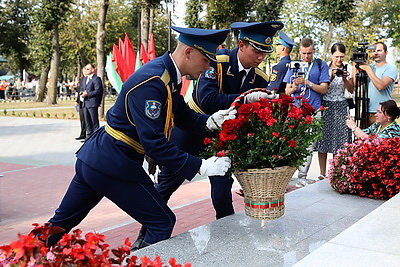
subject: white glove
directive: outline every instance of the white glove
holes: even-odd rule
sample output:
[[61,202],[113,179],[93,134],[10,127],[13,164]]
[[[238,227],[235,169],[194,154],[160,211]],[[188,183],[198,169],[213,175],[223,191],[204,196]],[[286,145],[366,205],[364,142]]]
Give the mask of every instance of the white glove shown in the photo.
[[270,94],[263,92],[253,92],[245,96],[244,101],[244,103],[252,103],[257,101],[261,98],[270,99],[275,99],[279,97],[279,95],[273,92]]
[[202,164],[200,168],[199,173],[200,175],[209,176],[221,176],[225,175],[225,174],[231,166],[231,161],[229,157],[218,157],[214,156],[206,160],[202,158]]
[[207,129],[211,131],[218,130],[221,126],[224,121],[230,119],[235,119],[236,117],[237,110],[234,108],[232,107],[226,110],[221,110],[211,115],[208,119],[206,123],[206,125]]

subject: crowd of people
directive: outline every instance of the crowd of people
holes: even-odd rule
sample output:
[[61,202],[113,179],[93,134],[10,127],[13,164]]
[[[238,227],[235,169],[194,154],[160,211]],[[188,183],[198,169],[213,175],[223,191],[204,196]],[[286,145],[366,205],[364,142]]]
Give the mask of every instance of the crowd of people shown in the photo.
[[[309,183],[324,179],[327,171],[327,153],[336,154],[337,150],[344,147],[344,143],[349,143],[353,141],[352,131],[356,139],[370,134],[375,134],[381,138],[396,137],[400,136],[400,131],[395,120],[400,115],[398,106],[392,98],[392,90],[398,75],[397,67],[387,62],[386,57],[388,53],[386,44],[382,42],[375,43],[371,52],[371,65],[366,61],[349,64],[348,62],[344,62],[346,55],[346,47],[341,43],[334,43],[331,48],[331,61],[327,62],[313,57],[315,50],[312,39],[303,38],[300,43],[299,54],[301,61],[307,64],[298,63],[300,67],[287,67],[286,74],[278,88],[281,88],[282,84],[286,84],[285,93],[291,95],[308,99],[309,103],[318,111],[321,104],[324,108],[321,114],[324,124],[322,134],[322,138],[310,147],[310,154],[305,164],[298,169],[297,187],[302,187]],[[351,95],[356,89],[360,91],[364,88],[355,88],[360,82],[358,76],[361,71],[368,76],[367,92],[360,93],[368,96],[367,107],[368,117],[362,118],[357,118],[357,124],[350,114],[354,106],[350,105],[345,93]],[[319,178],[307,177],[312,158],[312,151],[318,151],[318,156],[320,171]],[[356,127],[364,119],[368,128],[364,129]],[[281,68],[278,72],[273,70],[271,76],[285,70]],[[287,60],[289,50],[282,58]],[[286,66],[291,65],[286,62]]]
[[[296,44],[284,32],[279,32],[275,49],[281,61],[272,68],[270,78],[258,67],[268,53],[273,51],[275,33],[283,28],[283,22],[272,21],[259,23],[234,22],[230,28],[239,32],[239,42],[233,50],[217,49],[226,38],[230,30],[214,30],[172,27],[179,35],[176,49],[150,61],[130,76],[123,85],[114,105],[107,113],[105,126],[99,127],[97,111],[103,93],[100,78],[94,74],[94,66],[89,64],[84,68],[77,101],[81,118],[81,132],[77,139],[85,139],[84,143],[77,153],[76,172],[63,199],[50,220],[51,225],[61,227],[67,232],[80,223],[103,197],[107,197],[143,226],[131,250],[136,250],[170,237],[176,220],[175,216],[167,204],[170,197],[185,180],[192,180],[196,174],[209,177],[211,185],[211,196],[217,219],[234,214],[231,190],[233,179],[228,171],[231,162],[228,156],[200,159],[204,138],[220,128],[225,120],[235,118],[237,112],[229,106],[240,94],[250,89],[260,87],[306,99],[317,111],[323,105],[327,107],[323,114],[319,113],[325,122],[321,139],[310,147],[309,151],[318,150],[321,174],[317,179],[325,179],[327,153],[334,153],[346,143],[351,141],[351,131],[358,137],[375,132],[380,137],[398,136],[400,132],[394,120],[400,115],[396,103],[389,98],[397,72],[381,63],[388,50],[380,42],[372,53],[373,64],[362,63],[359,68],[344,61],[346,50],[343,44],[335,43],[331,49],[332,62],[326,62],[314,56],[315,48],[313,40],[304,37],[299,43],[299,65],[293,65],[290,55]],[[355,76],[361,69],[367,73],[371,81],[368,90],[378,90],[369,94],[380,98],[371,102],[369,112],[375,114],[376,122],[369,128],[361,131],[349,114],[349,109],[345,94],[346,90],[351,94],[355,89]],[[186,103],[180,93],[182,77],[186,75],[198,79],[190,101]],[[158,164],[161,168],[156,186],[142,166],[145,156]],[[298,186],[303,186],[316,180],[307,178],[312,156],[311,152],[306,164],[299,169]],[[276,98],[276,94],[253,92],[242,99],[242,103],[251,103],[263,98]],[[50,236],[49,246],[58,241],[63,233]],[[374,107],[376,101],[381,103]]]
[[31,77],[31,78],[26,81],[22,80],[18,77],[14,82],[14,79],[2,79],[0,82],[0,100],[17,100],[22,98],[23,97],[30,97],[35,95],[35,92],[39,86],[38,81],[36,78]]

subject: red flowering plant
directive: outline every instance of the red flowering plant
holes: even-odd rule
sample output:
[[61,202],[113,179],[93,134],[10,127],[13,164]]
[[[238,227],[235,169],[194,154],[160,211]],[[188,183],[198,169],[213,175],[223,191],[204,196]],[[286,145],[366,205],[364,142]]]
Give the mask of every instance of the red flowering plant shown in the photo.
[[[239,97],[235,101],[232,105],[237,109],[237,116],[235,119],[227,120],[222,124],[220,132],[213,138],[205,138],[204,143],[206,146],[204,156],[229,156],[232,161],[231,171],[244,171],[251,169],[272,168],[282,166],[287,166],[298,167],[303,163],[310,152],[307,148],[320,137],[322,124],[321,120],[315,117],[317,111],[308,103],[306,99],[299,98],[295,99],[290,96],[282,94],[276,99],[265,99],[261,98],[257,102],[245,104],[239,104],[239,99],[248,93],[258,89],[253,89],[244,93]],[[297,101],[296,106],[294,101]]]
[[328,172],[328,176],[331,186],[337,191],[342,194],[354,194],[376,199],[388,199],[400,192],[400,138],[384,138],[380,139],[374,134],[367,138],[359,139],[350,144],[346,143],[344,149],[338,150],[336,155],[330,161],[331,166]]
[[[34,224],[34,229],[27,235],[18,234],[18,240],[13,241],[8,245],[0,246],[0,266],[39,266],[43,267],[72,266],[101,266],[158,267],[166,267],[158,255],[153,262],[148,256],[141,257],[141,263],[138,262],[138,257],[130,254],[130,248],[132,245],[127,237],[125,241],[124,245],[116,249],[110,249],[108,244],[105,241],[105,235],[90,232],[86,234],[84,238],[81,237],[82,231],[78,229],[73,231],[72,234],[64,234],[61,240],[56,244],[49,248],[45,242],[50,235],[63,232],[63,229],[59,227],[51,227],[48,223],[41,226]],[[169,260],[170,267],[191,267],[190,262],[183,265],[177,264],[175,258]]]

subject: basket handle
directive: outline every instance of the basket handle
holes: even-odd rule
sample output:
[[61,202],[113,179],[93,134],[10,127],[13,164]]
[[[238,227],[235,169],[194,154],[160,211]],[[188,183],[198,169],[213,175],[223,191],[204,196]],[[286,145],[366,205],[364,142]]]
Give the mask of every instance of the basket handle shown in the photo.
[[241,100],[247,95],[253,92],[260,92],[271,93],[272,91],[265,88],[254,88],[246,91],[241,94],[232,102],[231,107],[236,107]]

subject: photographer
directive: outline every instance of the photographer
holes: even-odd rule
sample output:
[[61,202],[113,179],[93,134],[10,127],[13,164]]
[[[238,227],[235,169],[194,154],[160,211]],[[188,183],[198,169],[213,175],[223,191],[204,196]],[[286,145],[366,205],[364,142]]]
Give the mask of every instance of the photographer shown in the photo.
[[367,61],[359,63],[359,70],[365,71],[368,76],[369,80],[368,89],[368,96],[370,101],[368,108],[368,126],[372,125],[375,121],[375,115],[380,102],[392,99],[392,89],[398,73],[396,66],[395,66],[386,62],[386,57],[388,53],[386,44],[382,42],[378,42],[373,45],[377,46],[372,51],[372,59],[374,60],[374,64],[368,64]]
[[[314,59],[314,52],[315,50],[313,41],[308,38],[303,38],[300,43],[299,51],[303,62],[308,67],[301,66],[297,69],[290,68],[287,72],[283,81],[287,83],[286,88],[286,94],[296,97],[300,96],[303,98],[308,100],[309,104],[313,106],[315,110],[319,109],[321,105],[322,96],[328,92],[328,85],[330,81],[329,68],[326,62],[320,59]],[[313,144],[310,148],[310,154],[307,158],[307,162],[298,169],[298,180],[297,187],[301,187],[306,185],[306,183],[312,183],[316,180],[307,179],[307,174],[311,164],[312,158],[312,152],[314,147]]]
[[320,171],[319,179],[324,179],[326,174],[327,157],[327,153],[336,154],[337,150],[343,148],[344,143],[352,141],[351,137],[351,132],[346,125],[343,119],[349,112],[349,106],[344,94],[346,90],[351,93],[354,91],[354,83],[352,77],[352,69],[351,65],[345,64],[344,61],[346,50],[344,45],[340,43],[335,43],[331,48],[331,57],[332,61],[329,63],[330,83],[328,89],[328,93],[323,96],[322,105],[327,108],[323,111],[323,117],[324,123],[322,137],[317,143],[318,156]]

